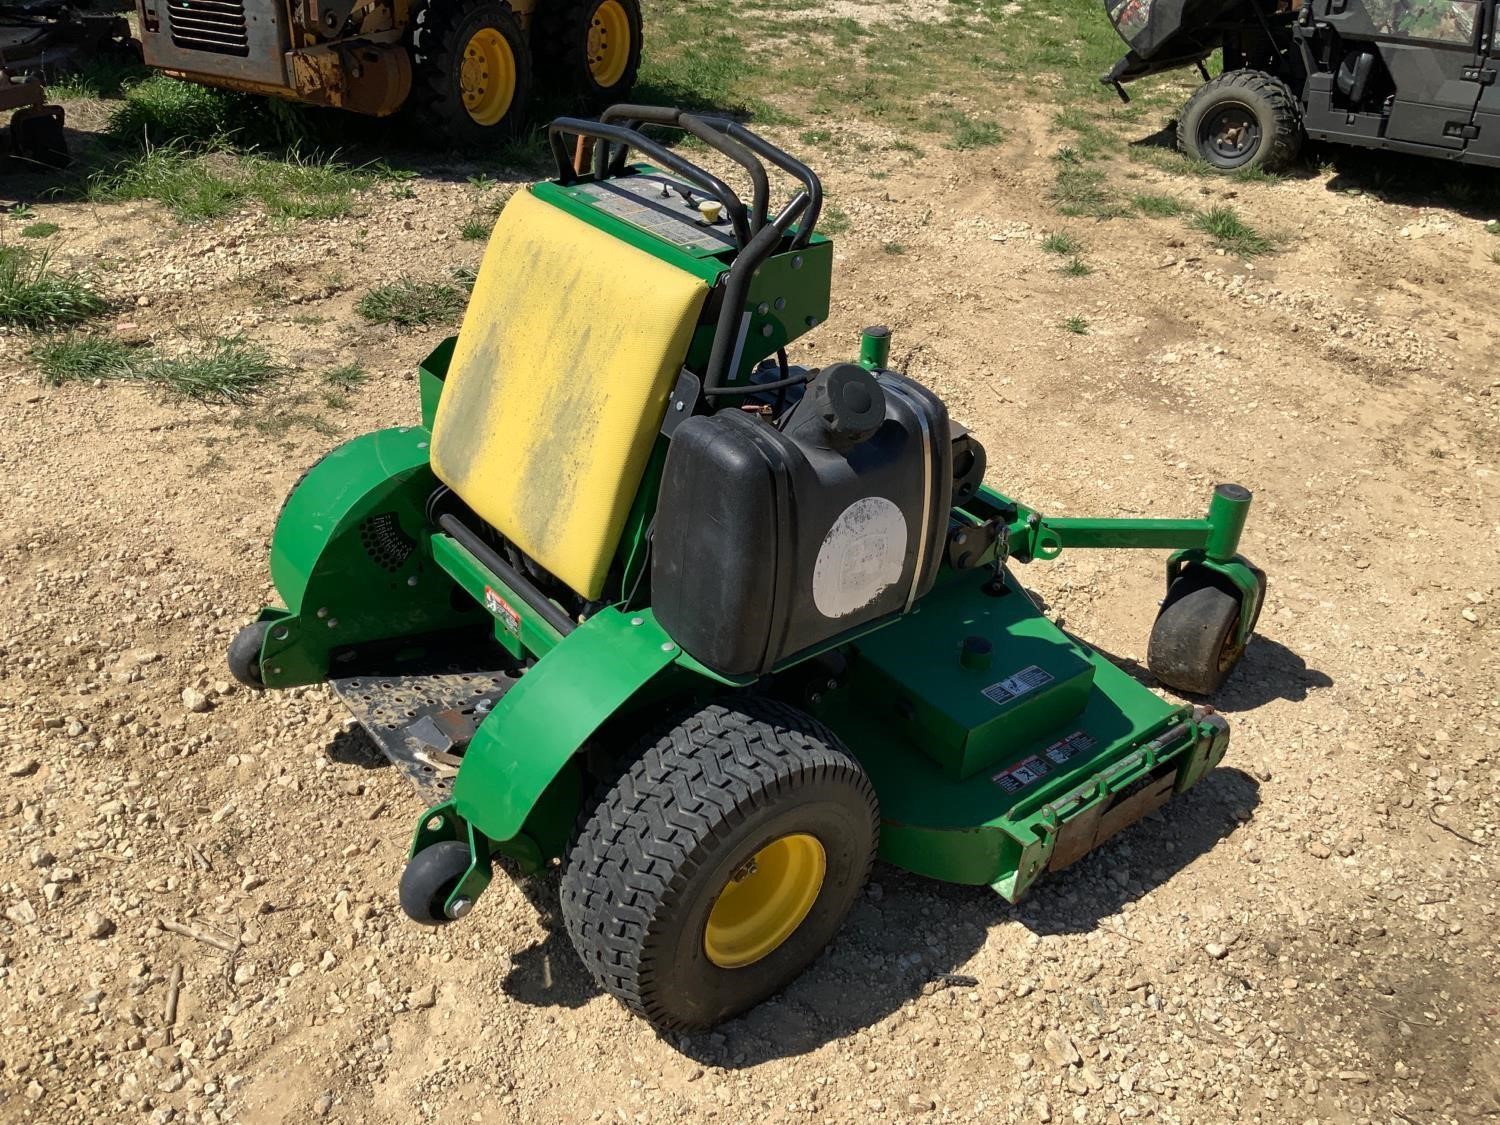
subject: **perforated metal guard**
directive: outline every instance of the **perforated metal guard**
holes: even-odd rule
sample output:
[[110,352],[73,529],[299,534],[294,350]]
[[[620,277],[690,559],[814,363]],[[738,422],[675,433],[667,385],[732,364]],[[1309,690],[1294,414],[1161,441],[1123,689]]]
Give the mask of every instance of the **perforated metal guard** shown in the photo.
[[454,667],[434,673],[334,678],[331,685],[382,752],[396,765],[427,801],[446,800],[464,750],[478,723],[517,680],[502,670],[473,670]]

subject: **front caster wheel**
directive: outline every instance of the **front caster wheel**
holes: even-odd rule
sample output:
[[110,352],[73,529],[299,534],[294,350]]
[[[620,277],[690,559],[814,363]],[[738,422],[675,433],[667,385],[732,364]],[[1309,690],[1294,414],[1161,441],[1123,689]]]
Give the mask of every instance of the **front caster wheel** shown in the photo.
[[743,1011],[787,985],[821,952],[840,928],[868,875],[875,852],[879,822],[875,793],[862,768],[826,727],[784,703],[748,697],[703,707],[649,741],[580,830],[564,868],[561,903],[568,934],[596,982],[658,1027],[674,1030],[700,1029]]
[[[1188,695],[1208,695],[1219,689],[1240,661],[1246,646],[1238,638],[1241,609],[1241,597],[1201,572],[1189,571],[1174,580],[1152,629],[1148,650],[1148,667],[1162,684]],[[1263,605],[1265,585],[1264,575],[1257,571]]]
[[430,926],[442,925],[462,917],[469,911],[464,899],[455,903],[451,912],[444,910],[447,900],[470,866],[470,850],[463,842],[449,840],[428,846],[412,857],[403,873],[399,888],[399,898],[402,909],[413,921]]
[[260,663],[261,655],[268,629],[268,622],[256,621],[242,628],[231,641],[227,651],[227,663],[233,677],[242,684],[257,690],[264,689]]

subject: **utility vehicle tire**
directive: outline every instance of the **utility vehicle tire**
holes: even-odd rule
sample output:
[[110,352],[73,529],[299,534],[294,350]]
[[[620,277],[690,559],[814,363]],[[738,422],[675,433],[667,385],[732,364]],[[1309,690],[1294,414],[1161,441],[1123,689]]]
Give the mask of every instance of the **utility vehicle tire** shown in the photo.
[[255,690],[264,690],[264,685],[260,664],[260,659],[269,624],[264,621],[256,621],[245,626],[235,635],[227,649],[227,663],[232,675],[240,683]]
[[[1235,641],[1241,610],[1241,597],[1226,581],[1206,571],[1189,569],[1173,582],[1154,623],[1148,646],[1147,666],[1162,684],[1189,695],[1208,695],[1219,689],[1242,658],[1246,646]],[[1266,586],[1264,573],[1256,570],[1263,606]]]
[[828,728],[787,704],[761,697],[741,697],[702,707],[651,738],[581,825],[564,867],[560,902],[567,931],[596,983],[663,1030],[704,1028],[747,1009],[788,984],[821,952],[839,929],[869,875],[880,826],[875,792],[861,767]]
[[1261,167],[1271,172],[1291,164],[1300,150],[1303,135],[1298,104],[1290,88],[1279,79],[1257,70],[1234,70],[1201,85],[1184,105],[1177,124],[1177,146],[1183,153],[1200,158],[1222,172]]
[[414,855],[408,863],[400,880],[399,899],[402,909],[412,921],[431,926],[446,924],[454,920],[444,913],[444,904],[467,870],[471,860],[469,847],[462,842],[450,840],[430,845]]
[[515,138],[525,121],[532,89],[532,61],[525,34],[506,0],[423,0],[414,12],[412,37],[414,72],[411,99],[419,121],[441,139],[461,147]]
[[596,111],[626,98],[634,85],[640,64],[642,37],[642,18],[639,0],[540,0],[534,18],[533,47],[539,81],[573,95],[586,107]]

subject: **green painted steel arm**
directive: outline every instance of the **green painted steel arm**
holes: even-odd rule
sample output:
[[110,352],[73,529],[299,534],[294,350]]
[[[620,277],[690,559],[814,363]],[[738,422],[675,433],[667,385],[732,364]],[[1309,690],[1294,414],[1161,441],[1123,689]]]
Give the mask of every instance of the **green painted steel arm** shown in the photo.
[[492,841],[504,842],[520,834],[538,800],[587,739],[633,696],[680,656],[680,651],[648,612],[626,615],[608,607],[590,617],[531,667],[481,724],[467,748],[452,791],[455,811]]

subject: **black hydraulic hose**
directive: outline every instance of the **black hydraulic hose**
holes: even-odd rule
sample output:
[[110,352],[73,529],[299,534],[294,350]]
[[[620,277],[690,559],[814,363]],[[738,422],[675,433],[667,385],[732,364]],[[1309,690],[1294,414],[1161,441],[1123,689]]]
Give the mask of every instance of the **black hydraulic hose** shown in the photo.
[[480,562],[489,569],[560,635],[565,637],[577,627],[577,623],[479,536],[452,513],[441,513],[436,520],[440,528],[455,539]]

